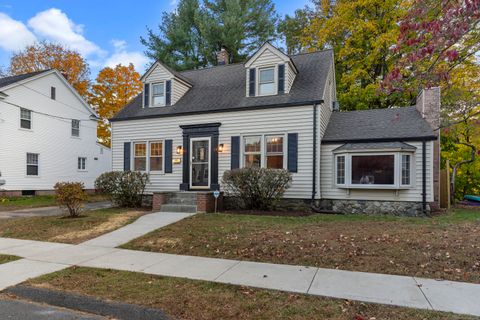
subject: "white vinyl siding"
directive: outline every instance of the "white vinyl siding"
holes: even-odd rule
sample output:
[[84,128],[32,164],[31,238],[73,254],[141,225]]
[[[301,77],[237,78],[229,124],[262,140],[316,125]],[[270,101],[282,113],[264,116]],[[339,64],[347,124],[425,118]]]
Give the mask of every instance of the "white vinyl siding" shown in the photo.
[[[412,179],[411,184],[408,188],[392,189],[385,190],[377,189],[372,190],[366,189],[349,189],[342,187],[335,186],[335,178],[334,155],[332,151],[343,144],[324,144],[321,148],[321,196],[325,199],[341,199],[364,200],[406,201],[422,201],[422,142],[409,142],[407,143],[416,147],[416,151],[411,157],[411,161]],[[426,152],[427,158],[427,201],[433,201],[432,186],[433,182],[432,178],[433,166],[433,143],[429,141],[426,144],[427,148]]]
[[[189,87],[181,81],[177,79],[165,68],[162,65],[158,64],[157,65],[144,80],[144,83],[149,83],[151,84],[159,82],[164,82],[171,79],[171,105],[175,105],[183,96],[189,89]],[[150,91],[150,95],[154,94],[153,93],[153,86],[151,86]]]
[[[0,127],[0,168],[5,184],[2,188],[9,191],[32,190],[52,190],[57,181],[80,181],[84,183],[86,189],[93,189],[95,180],[101,173],[111,170],[111,162],[110,149],[100,146],[97,142],[97,122],[93,120],[87,120],[91,114],[78,98],[55,73],[48,73],[43,76],[14,87],[1,89],[9,96],[0,101],[1,118]],[[20,109],[7,103],[7,102],[22,106],[32,111],[32,132],[25,130],[19,130],[19,121]],[[31,177],[26,177],[26,153],[34,153],[39,154],[39,176]],[[82,139],[71,139],[71,123],[70,119],[81,119],[80,126]],[[77,172],[77,162],[80,155],[88,158],[88,172]],[[56,87],[56,100],[51,99],[50,94],[52,86]],[[54,115],[62,118],[53,118],[44,114]]]
[[285,69],[285,93],[289,93],[294,81],[296,76],[295,72],[293,68],[290,64],[285,64],[286,68]]
[[231,136],[266,135],[278,133],[298,133],[298,172],[292,174],[293,179],[291,188],[287,190],[285,197],[294,198],[310,198],[312,190],[312,138],[313,114],[312,106],[280,108],[273,108],[258,110],[183,116],[151,119],[112,122],[112,134],[113,170],[123,170],[123,146],[124,142],[140,141],[160,139],[173,139],[172,159],[181,159],[182,163],[173,165],[173,172],[162,175],[154,175],[150,177],[150,182],[147,187],[147,192],[179,190],[179,186],[182,181],[182,174],[183,158],[175,152],[176,146],[183,146],[182,129],[178,126],[192,124],[220,122],[219,133],[219,144],[224,144],[224,151],[219,154],[219,173],[218,178],[220,182],[224,172],[230,169],[231,153]]
[[189,89],[188,86],[187,86],[181,82],[175,79],[174,78],[172,82],[171,99],[171,104],[173,105],[177,103]]

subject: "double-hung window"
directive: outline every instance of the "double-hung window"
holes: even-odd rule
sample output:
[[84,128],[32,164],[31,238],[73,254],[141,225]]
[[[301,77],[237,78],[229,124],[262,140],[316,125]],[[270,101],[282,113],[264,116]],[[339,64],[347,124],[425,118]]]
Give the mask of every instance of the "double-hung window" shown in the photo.
[[71,136],[74,137],[79,137],[80,135],[80,120],[72,119],[71,124]]
[[149,156],[149,166],[150,164],[149,170],[152,171],[163,171],[163,142],[161,141],[152,141],[151,143],[150,141]]
[[406,185],[410,185],[411,183],[411,155],[406,154],[402,154],[401,169],[401,184],[405,186]]
[[146,171],[146,167],[147,163],[146,161],[147,155],[147,144],[144,142],[137,142],[135,143],[134,144],[134,170],[137,171]]
[[244,167],[261,167],[261,160],[262,156],[261,149],[261,142],[262,136],[258,135],[259,136],[250,136],[244,137]]
[[271,95],[275,94],[276,90],[275,89],[275,69],[274,67],[271,67],[267,68],[263,68],[259,69],[259,74],[258,89],[259,95]]
[[39,172],[39,154],[35,153],[27,153],[26,162],[26,172],[27,176],[38,176]]
[[336,183],[339,185],[344,185],[345,183],[345,172],[346,168],[345,164],[346,164],[345,160],[345,156],[341,155],[343,156],[336,156]]
[[274,135],[276,136],[266,136],[266,167],[274,169],[282,169],[284,166],[284,147],[283,136]]
[[152,84],[152,106],[165,106],[165,83],[163,82],[159,82],[161,83],[156,83]]
[[20,127],[24,129],[31,129],[32,121],[32,114],[31,110],[25,109],[26,108],[21,108],[20,111]]
[[78,157],[77,165],[77,169],[81,171],[85,171],[86,169],[86,164],[87,158],[85,157]]

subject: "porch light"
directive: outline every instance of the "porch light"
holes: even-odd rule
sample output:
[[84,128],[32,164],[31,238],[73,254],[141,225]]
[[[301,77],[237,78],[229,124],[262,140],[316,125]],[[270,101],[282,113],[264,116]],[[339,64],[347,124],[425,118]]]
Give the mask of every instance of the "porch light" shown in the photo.
[[222,153],[224,150],[224,144],[219,144],[217,148],[217,152],[220,153]]
[[182,155],[183,153],[183,147],[181,146],[177,146],[176,149],[176,154],[178,155]]

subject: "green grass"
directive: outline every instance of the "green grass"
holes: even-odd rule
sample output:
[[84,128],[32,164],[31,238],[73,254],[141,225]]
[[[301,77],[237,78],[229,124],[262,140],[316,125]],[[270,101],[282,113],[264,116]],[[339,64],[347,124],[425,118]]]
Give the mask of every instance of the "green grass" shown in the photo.
[[96,237],[100,235],[114,230],[132,222],[146,211],[120,208],[109,208],[103,209],[87,211],[77,218],[72,218],[61,216],[35,217],[16,219],[0,219],[0,237],[6,237],[32,240],[71,243],[76,244]]
[[[51,195],[46,195],[44,196],[33,196],[11,197],[0,197],[0,211],[4,211],[20,209],[32,208],[53,206],[57,205],[55,201],[55,196]],[[88,195],[87,202],[91,202],[100,201],[106,200],[106,197],[103,195]]]
[[19,257],[10,255],[4,255],[0,254],[0,264],[11,262],[22,258]]
[[368,272],[435,278],[480,283],[480,264],[478,260],[480,249],[480,211],[458,209],[447,214],[430,218],[416,218],[385,216],[347,215],[315,215],[303,217],[268,216],[227,214],[202,214],[191,217],[152,232],[123,245],[122,248],[166,253],[241,260],[310,266]]
[[473,319],[472,317],[422,310],[366,303],[269,290],[169,277],[163,277],[131,272],[74,267],[31,280],[27,284],[44,288],[48,288],[93,296],[104,299],[141,305],[160,309],[173,319],[203,320],[212,319],[282,319],[296,320],[305,319],[320,319],[339,320],[368,319],[423,320],[462,320]]

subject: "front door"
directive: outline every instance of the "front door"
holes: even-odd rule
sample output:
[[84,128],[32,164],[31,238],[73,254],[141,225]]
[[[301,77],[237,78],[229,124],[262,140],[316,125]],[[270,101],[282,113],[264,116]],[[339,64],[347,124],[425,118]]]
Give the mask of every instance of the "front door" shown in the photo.
[[195,189],[206,189],[210,188],[210,155],[211,141],[210,137],[204,137],[200,138],[191,138],[190,141],[191,158],[190,161],[190,188]]

